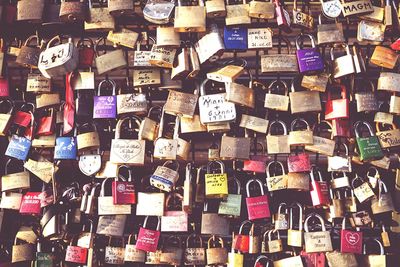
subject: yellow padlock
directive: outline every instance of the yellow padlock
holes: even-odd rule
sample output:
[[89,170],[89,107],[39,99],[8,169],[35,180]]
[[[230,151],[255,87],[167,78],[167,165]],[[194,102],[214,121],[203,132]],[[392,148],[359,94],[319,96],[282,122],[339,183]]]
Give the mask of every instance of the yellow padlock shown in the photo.
[[[228,178],[226,173],[225,172],[225,167],[222,161],[216,160],[208,163],[207,168],[207,172],[205,175],[205,183],[206,187],[205,194],[206,198],[226,198],[228,195]],[[219,169],[219,173],[218,172],[213,172],[216,170],[212,170],[212,165],[219,165],[219,168],[218,167],[217,170]]]

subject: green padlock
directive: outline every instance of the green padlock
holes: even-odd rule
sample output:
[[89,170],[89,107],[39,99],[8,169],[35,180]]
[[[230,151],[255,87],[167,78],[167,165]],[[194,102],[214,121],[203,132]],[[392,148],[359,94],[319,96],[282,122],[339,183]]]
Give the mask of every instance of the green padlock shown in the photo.
[[[354,127],[358,149],[360,154],[360,159],[363,161],[378,159],[382,158],[383,156],[382,150],[378,140],[377,136],[374,135],[372,128],[370,124],[364,121],[359,121],[354,124]],[[359,131],[358,131],[360,126],[362,126],[362,125],[366,126],[369,130],[370,136],[366,137],[360,137]]]
[[34,266],[35,267],[53,267],[54,253],[42,252],[41,245],[40,241],[38,241],[37,245],[36,260]]

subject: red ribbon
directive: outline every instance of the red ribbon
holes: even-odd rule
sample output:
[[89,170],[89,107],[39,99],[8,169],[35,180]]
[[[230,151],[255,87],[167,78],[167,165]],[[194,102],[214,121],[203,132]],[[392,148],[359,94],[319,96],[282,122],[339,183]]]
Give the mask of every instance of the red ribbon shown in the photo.
[[65,103],[63,113],[64,122],[63,129],[63,134],[67,134],[67,133],[71,132],[74,126],[74,112],[75,108],[74,97],[73,91],[71,85],[71,78],[73,74],[74,73],[70,73],[66,75],[66,84],[65,99]]

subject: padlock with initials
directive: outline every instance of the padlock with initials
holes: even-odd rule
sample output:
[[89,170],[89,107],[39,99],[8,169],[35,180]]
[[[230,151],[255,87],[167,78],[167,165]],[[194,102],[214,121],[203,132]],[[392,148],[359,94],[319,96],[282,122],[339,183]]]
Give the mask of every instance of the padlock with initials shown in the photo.
[[246,50],[247,48],[247,28],[245,27],[229,27],[225,26],[224,29],[224,40],[225,48],[231,50]]
[[157,217],[158,221],[156,228],[153,230],[149,228],[146,228],[149,217],[150,216],[146,216],[142,227],[140,227],[137,240],[136,243],[136,249],[139,249],[148,252],[156,252],[157,249],[160,236],[160,217]]
[[[331,156],[333,156],[335,148],[335,141],[333,140],[332,131],[332,127],[331,123],[325,120],[318,122],[314,126],[313,133],[319,133],[319,135],[315,134],[313,136],[313,144],[311,145],[307,145],[305,146],[305,150],[306,150],[324,155]],[[323,137],[322,134],[324,132],[328,132],[328,138]],[[325,125],[325,130],[324,128]]]
[[[302,7],[300,8],[297,7],[297,0],[295,0],[293,4],[293,24],[302,27],[300,28],[313,29],[314,25],[314,19],[311,13],[310,7],[303,1]],[[305,11],[307,8],[308,12],[306,14]]]
[[[308,215],[306,219],[305,218],[304,227],[305,231],[304,236],[305,249],[306,253],[323,252],[333,251],[330,233],[330,232],[326,230],[325,223],[322,217],[315,213],[311,213],[313,214]],[[321,231],[310,232],[309,226],[308,223],[311,218],[316,218],[319,220],[321,227]]]
[[[16,59],[16,63],[18,63],[18,64],[26,67],[37,68],[39,60],[39,56],[41,52],[41,47],[40,43],[39,38],[37,35],[33,35],[29,37],[28,37],[21,49]],[[37,41],[35,45],[31,44],[33,40]]]
[[74,243],[76,244],[78,237],[79,236],[76,236],[71,239],[70,243],[67,247],[65,257],[65,261],[73,263],[82,264],[86,264],[87,260],[88,248],[77,246],[79,245],[74,245]]
[[[313,36],[308,34],[299,35],[296,40],[296,46],[297,50],[296,52],[299,69],[299,73],[308,74],[324,71],[324,63],[321,55],[318,49],[315,44]],[[305,37],[309,38],[311,42],[311,48],[301,48],[299,42],[303,40],[304,36]]]
[[[117,113],[120,115],[130,114],[141,115],[146,113],[148,108],[147,97],[146,99],[146,94],[141,87],[137,88],[132,88],[129,84],[128,77],[127,80],[127,84],[126,88],[119,90],[117,97]],[[152,70],[139,70],[140,74],[138,75],[144,74],[146,80],[148,78],[152,79],[146,75],[151,75]],[[135,72],[134,75],[135,77]]]
[[[267,174],[266,181],[267,187],[269,192],[280,190],[283,190],[287,188],[287,183],[288,177],[285,172],[283,164],[279,161],[273,161],[269,162],[266,168],[266,176]],[[279,169],[278,174],[274,171],[272,175],[271,166],[275,165],[279,166]]]
[[[257,179],[250,179],[246,184],[246,203],[248,214],[249,221],[250,220],[261,219],[265,218],[269,218],[271,215],[270,211],[269,204],[268,196],[264,194],[264,189],[261,181]],[[256,196],[252,197],[250,191],[250,186],[254,181],[259,186],[261,191],[259,196]]]
[[[93,118],[96,119],[111,119],[116,118],[117,114],[117,104],[116,87],[116,83],[112,80],[104,80],[99,83],[98,87],[97,94],[94,98],[93,113]],[[108,83],[111,86],[112,90],[112,95],[108,95],[102,96],[101,93],[102,86]]]

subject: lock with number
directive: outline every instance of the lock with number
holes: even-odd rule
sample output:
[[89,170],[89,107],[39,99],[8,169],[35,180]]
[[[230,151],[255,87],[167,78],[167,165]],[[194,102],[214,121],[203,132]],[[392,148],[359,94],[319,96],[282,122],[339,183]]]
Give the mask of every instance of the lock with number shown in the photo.
[[[228,195],[228,177],[225,171],[225,166],[222,161],[216,160],[210,161],[207,165],[207,172],[205,176],[205,194],[206,198],[226,198]],[[212,168],[215,164],[218,168],[214,170]]]

